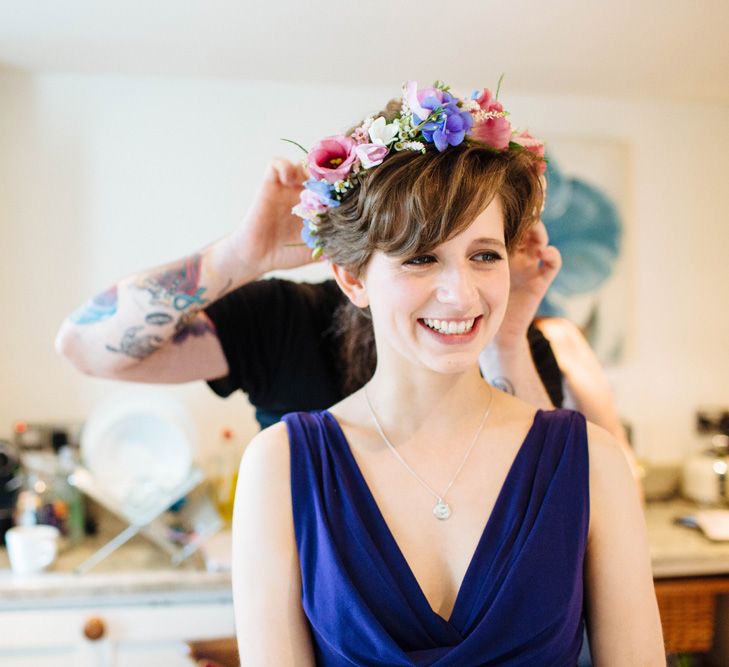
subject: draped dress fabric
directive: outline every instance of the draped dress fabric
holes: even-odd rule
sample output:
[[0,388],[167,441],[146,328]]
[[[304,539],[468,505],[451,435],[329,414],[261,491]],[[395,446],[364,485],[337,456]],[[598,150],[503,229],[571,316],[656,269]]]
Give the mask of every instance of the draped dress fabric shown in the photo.
[[285,415],[291,449],[291,487],[294,527],[302,580],[302,604],[310,627],[317,665],[425,665],[441,667],[498,666],[576,666],[583,638],[583,568],[589,516],[588,458],[585,418],[569,410],[538,411],[508,473],[465,574],[449,620],[433,611],[386,523],[357,464],[342,429],[331,413],[324,411]]

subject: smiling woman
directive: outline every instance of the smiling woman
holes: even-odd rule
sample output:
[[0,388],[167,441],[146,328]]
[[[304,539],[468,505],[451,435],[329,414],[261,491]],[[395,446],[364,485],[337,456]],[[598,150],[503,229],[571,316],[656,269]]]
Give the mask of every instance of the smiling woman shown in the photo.
[[[536,222],[542,195],[539,178],[544,163],[527,150],[496,150],[492,145],[477,141],[467,141],[442,151],[393,151],[376,169],[362,170],[357,177],[357,194],[326,208],[327,214],[316,219],[315,252],[320,246],[335,265],[345,266],[354,273],[362,272],[375,249],[400,256],[410,271],[425,272],[425,264],[436,259],[425,252],[467,227],[499,193],[491,214],[499,216],[497,233],[485,234],[483,246],[473,248],[474,264],[481,262],[483,269],[501,263],[502,274],[508,275],[506,264],[507,251],[516,247],[527,229]],[[376,357],[369,311],[349,303],[338,315],[345,339],[356,339],[356,345],[345,346],[344,366],[347,386],[352,390],[360,388],[370,376]],[[482,95],[486,107],[491,115],[484,123],[495,139],[497,146],[503,148],[503,112],[501,105]],[[399,103],[391,103],[378,119],[387,119],[391,125],[399,125]],[[315,187],[319,190],[326,182],[318,181]],[[488,138],[487,130],[481,129],[481,136]],[[436,319],[437,313],[428,313],[429,317]],[[310,190],[308,185],[302,200]],[[490,340],[496,330],[491,329]]]
[[322,140],[308,155],[310,178],[295,211],[305,220],[303,237],[315,253],[329,257],[337,282],[357,316],[342,319],[370,332],[370,342],[348,348],[361,358],[376,353],[376,370],[365,386],[326,411],[292,413],[251,441],[241,465],[235,510],[233,571],[237,629],[242,662],[247,665],[576,665],[586,621],[596,665],[665,665],[642,516],[635,487],[621,450],[607,434],[571,411],[543,412],[488,385],[479,374],[478,354],[494,337],[504,317],[509,295],[509,253],[538,217],[542,202],[540,142],[514,133],[501,106],[487,89],[469,100],[456,98],[442,83],[419,91],[412,81],[386,111],[345,134]]

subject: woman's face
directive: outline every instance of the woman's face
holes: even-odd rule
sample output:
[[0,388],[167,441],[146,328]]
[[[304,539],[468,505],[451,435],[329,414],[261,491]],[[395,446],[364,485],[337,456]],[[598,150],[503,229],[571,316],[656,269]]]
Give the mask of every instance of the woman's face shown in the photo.
[[384,360],[393,354],[411,362],[441,373],[461,372],[476,363],[480,352],[494,336],[504,316],[509,292],[509,267],[504,239],[503,216],[500,200],[497,196],[464,231],[427,253],[413,257],[389,256],[379,251],[372,255],[363,279],[372,315],[377,345],[378,359]]

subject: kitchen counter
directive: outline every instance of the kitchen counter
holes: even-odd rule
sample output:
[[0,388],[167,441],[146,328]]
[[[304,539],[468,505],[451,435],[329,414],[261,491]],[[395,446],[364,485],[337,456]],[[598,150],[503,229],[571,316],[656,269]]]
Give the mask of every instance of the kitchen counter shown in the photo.
[[81,545],[69,548],[60,554],[50,570],[39,574],[20,576],[11,573],[6,548],[0,548],[0,610],[49,608],[112,604],[157,604],[195,602],[232,602],[230,572],[207,572],[202,556],[197,552],[175,568],[171,565],[169,556],[142,536],[136,536],[86,573],[78,574],[73,570],[125,527],[121,522],[110,516],[103,519],[103,529],[99,535],[86,538]]
[[[124,527],[122,523],[110,516],[104,518],[102,535],[87,538],[82,545],[62,552],[50,571],[37,575],[18,577],[10,572],[6,550],[0,548],[0,609],[85,604],[92,598],[127,597],[136,601],[197,600],[202,599],[231,601],[230,574],[226,572],[207,572],[201,554],[194,554],[180,565],[173,568],[168,555],[141,536],[135,537],[85,574],[74,574],[75,568]],[[654,577],[661,578],[729,574],[729,542],[711,542],[700,531],[673,524],[677,516],[690,515],[697,507],[688,501],[677,499],[662,502],[651,502],[646,505],[646,519]]]
[[[6,550],[0,547],[0,609],[84,604],[91,598],[105,598],[122,595],[134,600],[201,599],[228,601],[232,599],[229,572],[207,572],[202,556],[197,552],[177,567],[171,567],[169,556],[142,536],[135,537],[86,573],[78,575],[72,571],[125,526],[112,516],[104,517],[102,534],[86,538],[83,544],[61,553],[50,571],[41,574],[19,577],[10,572]],[[646,520],[654,577],[662,578],[729,574],[729,542],[712,542],[699,531],[674,524],[675,517],[690,515],[698,508],[686,500],[675,499],[669,501],[651,502],[646,505]]]
[[[87,573],[77,574],[72,571],[125,526],[110,515],[103,520],[103,532],[60,554],[51,571],[31,576],[15,577],[9,569],[6,551],[0,548],[0,624],[11,629],[0,642],[0,662],[17,656],[42,662],[42,655],[62,653],[70,658],[93,645],[95,650],[101,650],[103,642],[90,642],[82,638],[89,622],[100,623],[106,628],[105,640],[108,650],[120,656],[135,653],[142,644],[149,655],[149,664],[189,665],[187,658],[181,656],[179,647],[185,638],[210,639],[235,635],[230,574],[226,572],[208,572],[201,554],[194,554],[177,567],[172,567],[168,555],[142,536],[136,536]],[[675,633],[664,621],[664,635],[675,650],[682,650],[686,625],[687,604],[695,601],[696,593],[691,586],[706,586],[707,577],[715,577],[709,584],[712,590],[700,592],[710,610],[700,650],[708,650],[713,634],[715,609],[722,596],[718,588],[729,591],[729,542],[712,543],[700,531],[674,524],[675,517],[690,515],[697,510],[696,506],[684,500],[647,503],[646,518],[653,570],[662,614],[670,615],[679,628]],[[718,627],[727,627],[728,620],[720,613],[717,619]],[[42,645],[37,644],[41,625],[45,628]],[[720,647],[723,660],[729,652]]]
[[20,577],[10,570],[6,549],[0,549],[0,663],[5,667],[76,665],[103,667],[115,665],[191,667],[190,647],[197,642],[206,642],[234,636],[235,628],[230,573],[207,571],[202,554],[195,553],[176,567],[172,566],[170,556],[143,536],[137,535],[82,575],[73,571],[127,526],[110,514],[99,519],[100,533],[61,553],[49,571]]
[[700,530],[674,524],[674,518],[691,515],[699,509],[694,503],[680,499],[673,500],[647,503],[645,513],[653,572],[655,579],[678,577],[721,575],[729,574],[729,541],[721,542],[710,541]]

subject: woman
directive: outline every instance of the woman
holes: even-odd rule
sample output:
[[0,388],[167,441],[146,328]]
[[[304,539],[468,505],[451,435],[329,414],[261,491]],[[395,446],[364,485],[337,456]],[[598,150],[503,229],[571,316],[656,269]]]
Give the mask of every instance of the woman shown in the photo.
[[595,665],[665,665],[643,521],[635,487],[621,450],[608,434],[570,411],[543,412],[484,383],[478,368],[479,353],[497,332],[506,308],[509,289],[508,254],[537,217],[542,203],[540,146],[528,135],[514,135],[500,104],[486,90],[472,100],[456,100],[443,85],[419,91],[411,81],[403,91],[403,100],[348,134],[323,140],[308,155],[311,178],[296,211],[305,218],[305,240],[330,258],[338,284],[354,307],[372,318],[377,357],[375,374],[363,388],[326,411],[291,414],[253,439],[241,464],[234,519],[234,595],[240,652],[244,665],[575,665],[579,653],[585,616]]

